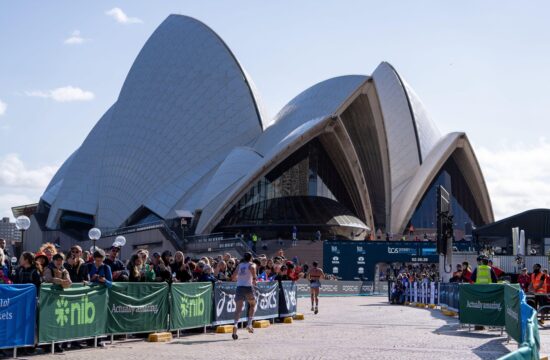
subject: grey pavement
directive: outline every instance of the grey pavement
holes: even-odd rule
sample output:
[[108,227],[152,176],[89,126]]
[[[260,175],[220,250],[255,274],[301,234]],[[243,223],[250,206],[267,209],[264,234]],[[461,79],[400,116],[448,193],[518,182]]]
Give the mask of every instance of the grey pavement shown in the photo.
[[[218,358],[237,359],[409,359],[495,359],[518,347],[513,341],[506,346],[506,337],[500,335],[500,331],[470,332],[459,329],[457,320],[443,315],[439,311],[402,306],[388,305],[384,297],[348,297],[342,298],[330,297],[321,299],[319,315],[314,315],[309,309],[308,299],[299,299],[299,310],[305,314],[305,321],[296,321],[292,324],[276,324],[264,329],[257,329],[253,335],[239,329],[239,340],[233,341],[230,334],[188,334],[169,343],[149,343],[139,340],[117,342],[104,348],[69,351],[59,355],[37,356],[33,359],[103,359],[116,360],[137,357],[141,360],[150,359],[184,357],[190,359]],[[544,351],[550,343],[550,336],[542,329],[541,336]]]

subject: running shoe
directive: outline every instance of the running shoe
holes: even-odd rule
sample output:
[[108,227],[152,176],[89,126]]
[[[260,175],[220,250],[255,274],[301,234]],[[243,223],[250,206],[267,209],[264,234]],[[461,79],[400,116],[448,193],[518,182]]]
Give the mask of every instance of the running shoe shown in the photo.
[[316,307],[314,311],[314,314],[318,314],[318,307]]
[[254,329],[252,325],[248,325],[246,328],[249,333],[254,333]]
[[238,339],[237,330],[237,326],[234,326],[233,329],[232,336],[233,340],[237,340]]
[[311,309],[312,313],[314,310],[314,306],[312,306]]

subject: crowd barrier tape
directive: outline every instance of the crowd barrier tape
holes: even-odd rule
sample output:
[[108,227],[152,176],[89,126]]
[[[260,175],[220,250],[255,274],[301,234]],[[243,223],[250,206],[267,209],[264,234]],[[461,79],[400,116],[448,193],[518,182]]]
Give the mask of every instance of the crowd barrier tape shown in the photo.
[[0,285],[0,349],[34,345],[34,337],[36,309],[36,287],[30,284],[20,285]]
[[[35,286],[30,284],[26,285],[0,285],[0,349],[15,348],[35,345],[36,317],[38,313],[38,344],[49,344],[102,337],[118,334],[130,334],[168,330],[173,331],[217,325],[220,321],[233,323],[236,283],[219,282],[214,285],[207,283],[115,283],[109,288],[102,285],[89,286],[75,285],[65,289],[55,285],[45,284],[40,287],[38,306]],[[280,282],[260,282],[255,289],[256,305],[255,319],[270,319],[295,315],[297,311],[296,284],[290,281]],[[218,305],[222,309],[227,310],[223,318],[216,318]],[[246,320],[246,308],[240,321]],[[223,300],[219,295],[225,291]]]

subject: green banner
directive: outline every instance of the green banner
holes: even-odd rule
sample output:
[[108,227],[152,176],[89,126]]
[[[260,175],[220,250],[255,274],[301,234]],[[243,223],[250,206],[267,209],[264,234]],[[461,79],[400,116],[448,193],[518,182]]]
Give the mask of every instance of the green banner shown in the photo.
[[459,292],[459,319],[461,323],[492,326],[505,326],[504,284],[499,284],[479,285],[477,284],[461,284]]
[[113,283],[113,285],[109,290],[107,334],[118,334],[148,332],[153,331],[166,330],[169,310],[168,293],[169,295],[169,287],[167,283]]
[[513,285],[507,284],[504,288],[505,317],[505,322],[506,332],[515,340],[519,343],[523,342],[522,341],[521,317],[520,304],[520,292],[521,290],[518,284]]
[[40,291],[39,332],[39,343],[73,339],[88,338],[105,334],[107,316],[106,312],[107,302],[107,290],[105,286],[84,286],[74,285],[67,289],[56,286],[42,285]]
[[212,283],[173,283],[171,287],[171,305],[170,330],[196,328],[211,324],[212,320]]

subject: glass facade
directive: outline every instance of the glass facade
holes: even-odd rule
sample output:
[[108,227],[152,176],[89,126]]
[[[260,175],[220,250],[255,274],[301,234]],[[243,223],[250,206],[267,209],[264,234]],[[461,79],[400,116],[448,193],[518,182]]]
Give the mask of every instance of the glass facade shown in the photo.
[[451,205],[454,224],[454,229],[461,231],[462,235],[469,224],[476,226],[484,224],[479,210],[464,178],[458,167],[451,157],[443,167],[424,195],[419,205],[416,209],[409,223],[413,225],[415,229],[435,229],[437,217],[437,188],[440,185],[450,192],[451,198]]
[[356,217],[351,199],[337,170],[319,140],[315,139],[303,146],[256,183],[227,214],[218,227],[224,229],[260,225],[265,226],[274,225],[306,225],[325,226],[334,216],[342,216],[355,219]]

